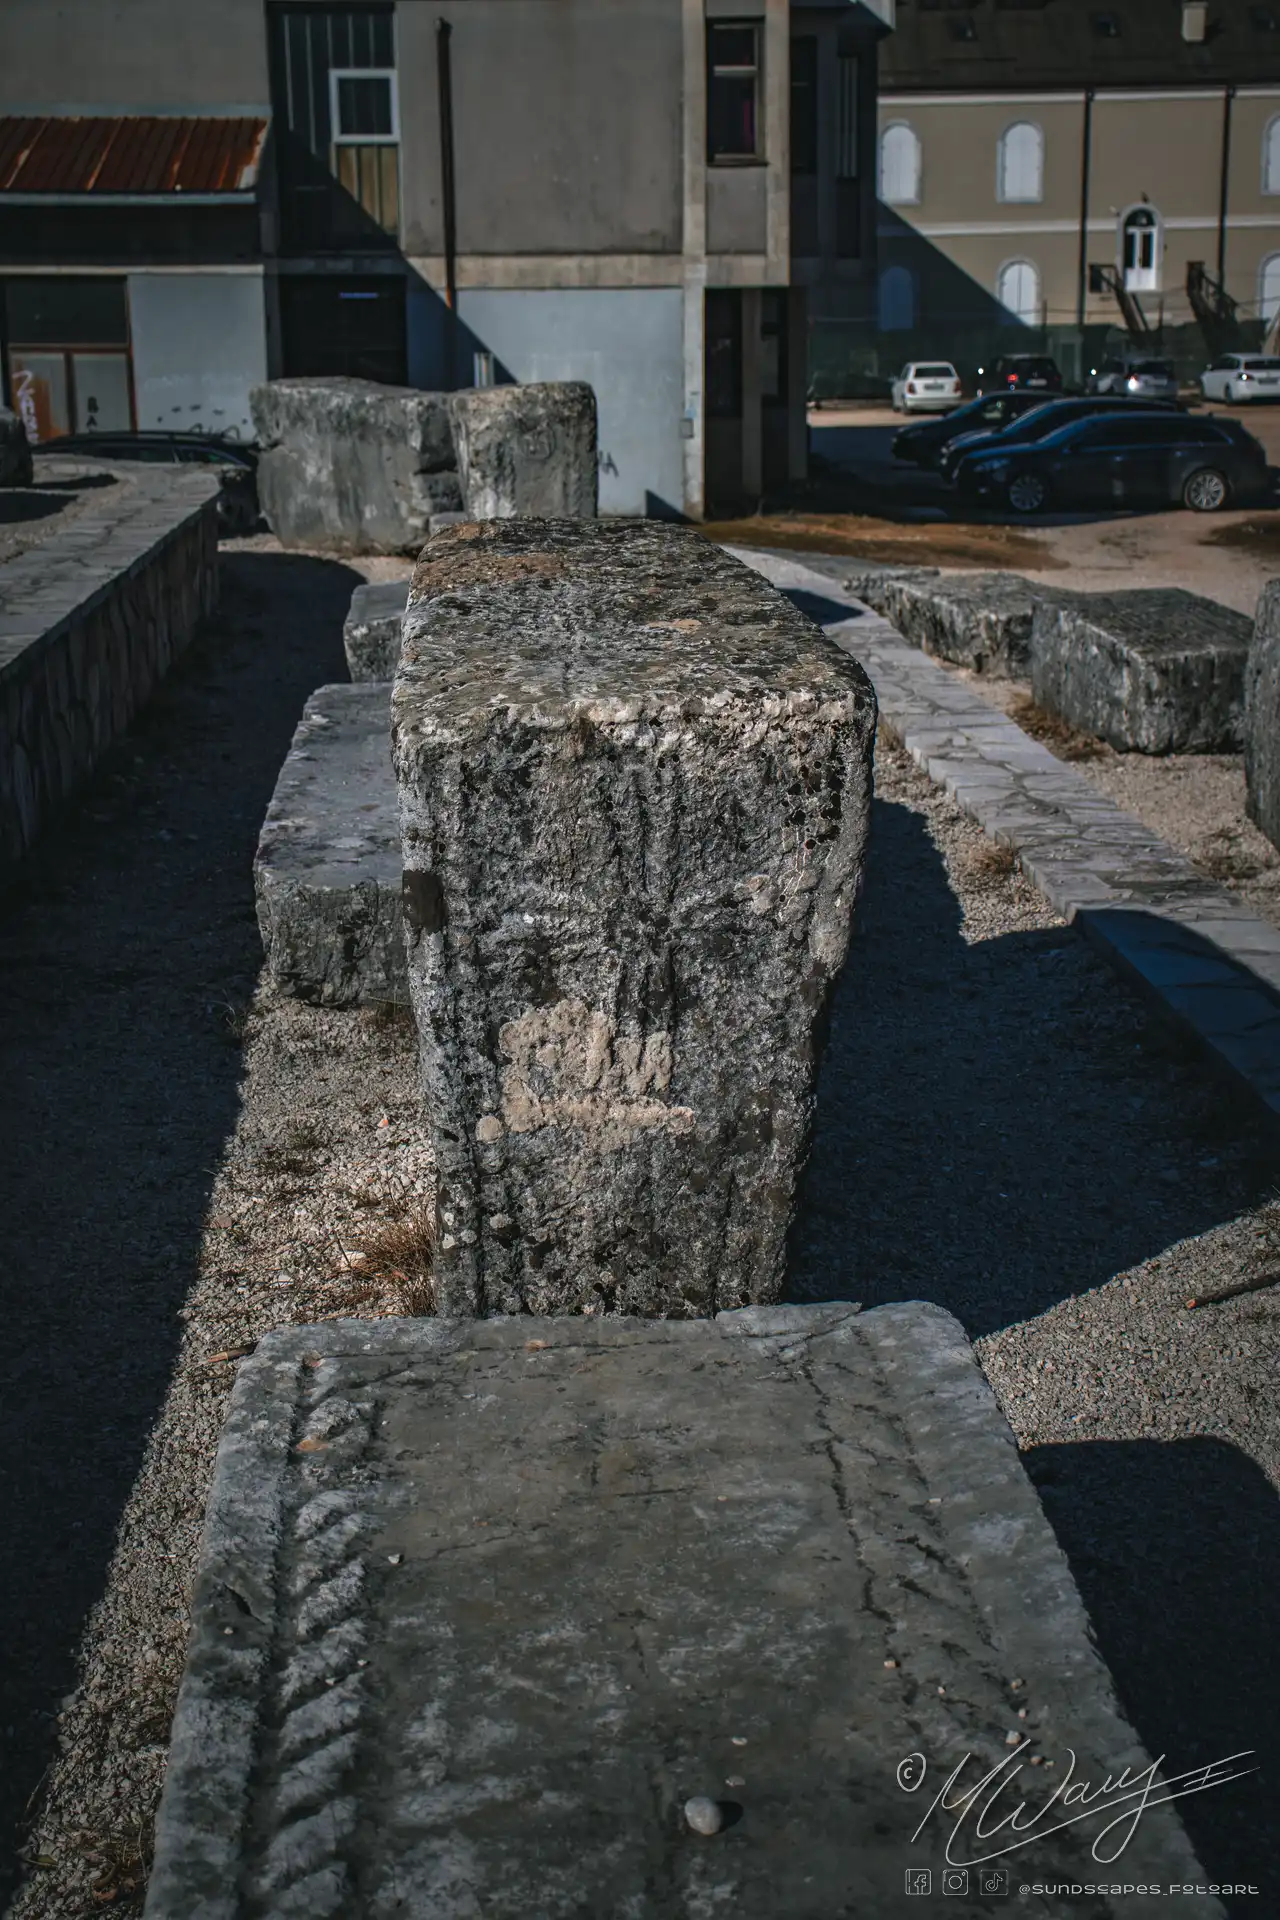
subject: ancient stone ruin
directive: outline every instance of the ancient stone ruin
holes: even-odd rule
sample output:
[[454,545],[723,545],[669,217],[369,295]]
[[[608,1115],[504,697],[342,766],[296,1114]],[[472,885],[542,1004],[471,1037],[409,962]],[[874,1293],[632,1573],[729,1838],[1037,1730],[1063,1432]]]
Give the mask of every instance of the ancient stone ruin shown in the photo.
[[399,655],[402,623],[408,596],[407,580],[362,585],[354,591],[344,625],[343,638],[348,670],[353,681],[391,681],[394,677]]
[[1243,713],[1243,731],[1248,814],[1273,843],[1280,848],[1280,580],[1269,582],[1259,599],[1247,664]]
[[429,534],[432,514],[460,507],[461,501],[446,396],[352,378],[282,378],[252,390],[251,407],[261,454],[258,469],[259,500],[269,525],[284,545],[347,553],[417,552]]
[[955,573],[942,576],[936,568],[878,568],[854,573],[845,580],[846,587],[887,619],[909,641],[942,660],[996,675],[1016,676],[1026,671],[1033,622],[1038,604],[1050,597],[1045,590],[1015,575],[1000,573]]
[[519,516],[589,518],[596,516],[598,495],[597,418],[595,394],[586,382],[563,382],[505,386],[464,391],[449,398],[462,494],[469,519],[484,520]]
[[414,573],[391,715],[404,847],[407,959],[439,1174],[439,1296],[446,1313],[615,1310],[680,1316],[777,1298],[810,1121],[819,1034],[828,993],[845,955],[867,828],[875,700],[863,671],[759,578],[691,531],[647,523],[497,522],[438,534]]

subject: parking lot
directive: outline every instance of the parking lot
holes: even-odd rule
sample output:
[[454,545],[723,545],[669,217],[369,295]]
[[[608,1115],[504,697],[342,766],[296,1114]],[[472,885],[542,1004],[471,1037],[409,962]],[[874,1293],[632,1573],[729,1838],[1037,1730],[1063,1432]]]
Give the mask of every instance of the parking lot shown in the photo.
[[[812,507],[724,523],[722,538],[843,553],[877,563],[1014,569],[1031,578],[1059,581],[1068,570],[1082,591],[1124,586],[1177,585],[1251,614],[1264,582],[1280,573],[1280,509],[1264,505],[1199,515],[1184,511],[1047,513],[1032,518],[968,507],[939,478],[894,460],[890,443],[905,420],[881,402],[815,409],[809,415],[814,482]],[[1238,420],[1261,442],[1273,467],[1280,468],[1280,404],[1211,407],[1206,411]]]

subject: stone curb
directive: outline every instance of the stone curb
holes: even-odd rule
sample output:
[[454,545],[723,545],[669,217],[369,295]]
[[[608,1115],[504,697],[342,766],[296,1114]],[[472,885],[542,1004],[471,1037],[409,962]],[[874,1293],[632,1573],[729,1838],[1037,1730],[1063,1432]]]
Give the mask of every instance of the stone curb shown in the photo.
[[[299,1432],[308,1395],[351,1392],[347,1379],[409,1381],[433,1355],[450,1354],[491,1383],[504,1352],[563,1346],[578,1354],[643,1334],[671,1348],[663,1372],[694,1384],[724,1342],[759,1343],[774,1377],[790,1370],[817,1392],[838,1471],[863,1498],[874,1490],[848,1428],[884,1390],[895,1427],[911,1437],[912,1473],[876,1497],[891,1504],[874,1536],[855,1526],[869,1579],[882,1593],[886,1640],[909,1671],[923,1630],[914,1576],[923,1532],[940,1563],[959,1571],[978,1603],[983,1639],[1005,1675],[1023,1675],[1036,1700],[1038,1739],[1137,1777],[1152,1764],[1119,1707],[1068,1566],[1019,1461],[1017,1447],[956,1319],[933,1303],[906,1302],[865,1313],[848,1303],[746,1309],[717,1315],[715,1322],[551,1319],[348,1321],[276,1331],[241,1367],[219,1450],[206,1523],[187,1667],[178,1704],[146,1908],[147,1920],[247,1920],[247,1914],[352,1912],[343,1864],[344,1836],[319,1832],[315,1818],[293,1824],[300,1882],[261,1902],[249,1894],[252,1855],[289,1837],[263,1828],[260,1729],[269,1671],[282,1657],[281,1622],[297,1599],[279,1561],[286,1517],[299,1500]],[[1139,1823],[1124,1856],[1125,1879],[1206,1881],[1175,1811],[1157,1798]],[[1185,1899],[1186,1920],[1224,1920],[1219,1901],[1207,1894]],[[377,1506],[370,1470],[360,1470],[361,1501]],[[429,1861],[420,1855],[404,1865],[426,1885]],[[310,1856],[332,1839],[323,1873]],[[1058,1920],[1069,1908],[1049,1900],[1042,1911]],[[867,1604],[855,1589],[848,1602],[856,1614]],[[1115,1914],[1121,1905],[1104,1897],[1098,1910]]]
[[842,588],[837,579],[777,553],[729,548],[779,587],[821,596],[831,605],[823,630],[865,667],[875,687],[882,721],[898,735],[917,763],[991,838],[1015,851],[1022,869],[1063,917],[1077,923],[1084,934],[1273,1118],[1280,1118],[1280,932],[1254,916],[1238,897],[1204,879],[1186,858],[1100,792],[1085,775],[1066,765]]

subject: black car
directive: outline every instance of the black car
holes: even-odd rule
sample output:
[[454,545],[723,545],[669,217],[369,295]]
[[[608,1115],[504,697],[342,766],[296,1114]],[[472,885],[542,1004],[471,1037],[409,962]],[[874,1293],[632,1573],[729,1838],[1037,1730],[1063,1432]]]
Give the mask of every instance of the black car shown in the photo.
[[230,537],[250,533],[258,526],[260,515],[256,486],[257,448],[219,436],[157,431],[122,432],[105,431],[64,436],[42,443],[41,452],[94,457],[106,462],[125,461],[208,465],[220,469],[218,516],[220,534]]
[[1055,362],[1047,355],[1002,355],[989,370],[979,367],[977,389],[980,394],[1001,390],[1028,390],[1042,393],[1062,391],[1063,377]]
[[1002,428],[972,432],[955,438],[944,450],[939,465],[946,479],[954,478],[960,463],[967,455],[994,444],[1034,442],[1077,420],[1118,410],[1171,412],[1170,403],[1108,396],[1090,396],[1044,401],[1013,419]]
[[948,444],[959,435],[968,432],[997,430],[1022,414],[1044,404],[1042,394],[1012,390],[974,399],[944,417],[903,427],[895,433],[892,443],[893,457],[922,468],[936,469]]
[[1127,402],[1105,416],[1077,419],[1034,444],[991,445],[964,458],[956,475],[959,489],[977,502],[1004,504],[1019,512],[1034,513],[1053,507],[1161,507],[1181,503],[1193,511],[1208,512],[1265,494],[1270,478],[1264,448],[1238,422],[1218,416],[1197,417]]

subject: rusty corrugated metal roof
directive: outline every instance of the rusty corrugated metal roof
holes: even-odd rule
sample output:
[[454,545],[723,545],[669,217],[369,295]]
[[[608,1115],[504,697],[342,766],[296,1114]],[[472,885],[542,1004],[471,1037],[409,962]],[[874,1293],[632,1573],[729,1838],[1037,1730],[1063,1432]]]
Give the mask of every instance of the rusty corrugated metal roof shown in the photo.
[[0,193],[68,195],[140,195],[249,193],[255,188],[268,121],[260,118],[108,117],[0,116]]

